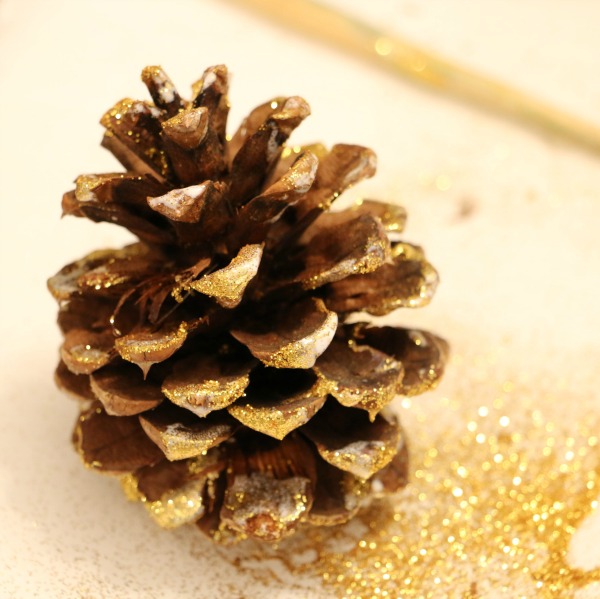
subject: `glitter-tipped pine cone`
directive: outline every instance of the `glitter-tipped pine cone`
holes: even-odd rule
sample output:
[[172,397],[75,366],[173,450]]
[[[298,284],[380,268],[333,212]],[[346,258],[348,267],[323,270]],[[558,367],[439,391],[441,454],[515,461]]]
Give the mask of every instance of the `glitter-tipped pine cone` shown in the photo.
[[348,520],[373,496],[394,492],[406,484],[407,448],[395,415],[384,408],[397,396],[413,396],[433,387],[441,375],[447,350],[445,341],[428,332],[356,322],[356,312],[382,316],[397,308],[422,306],[430,302],[438,277],[420,248],[398,240],[406,215],[398,206],[367,200],[343,211],[328,211],[342,191],[375,173],[375,154],[357,145],[286,147],[288,136],[309,113],[309,105],[300,97],[278,97],[254,109],[231,138],[226,136],[228,74],[225,66],[210,67],[193,87],[193,100],[184,101],[160,67],[147,67],[141,74],[154,102],[123,99],[103,116],[104,146],[116,156],[127,172],[80,176],[63,199],[63,213],[126,226],[140,241],[122,249],[96,251],[69,265],[49,280],[49,289],[60,305],[58,321],[64,337],[56,379],[59,386],[83,402],[72,439],[87,467],[120,477],[129,497],[141,500],[157,523],[169,528],[194,521],[201,530],[221,542],[250,537],[273,542],[295,531],[301,523],[331,526]]

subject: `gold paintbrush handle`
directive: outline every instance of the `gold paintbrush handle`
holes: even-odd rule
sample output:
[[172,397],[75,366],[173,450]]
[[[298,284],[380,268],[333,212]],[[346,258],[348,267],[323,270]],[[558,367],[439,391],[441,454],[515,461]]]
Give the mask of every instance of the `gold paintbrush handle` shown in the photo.
[[537,129],[557,135],[576,143],[589,150],[600,153],[600,127],[554,107],[526,93],[474,71],[462,67],[434,53],[418,47],[397,35],[385,33],[337,11],[309,0],[231,0],[236,4],[257,11],[289,27],[373,61],[397,74],[446,94],[455,96],[484,108],[518,120]]

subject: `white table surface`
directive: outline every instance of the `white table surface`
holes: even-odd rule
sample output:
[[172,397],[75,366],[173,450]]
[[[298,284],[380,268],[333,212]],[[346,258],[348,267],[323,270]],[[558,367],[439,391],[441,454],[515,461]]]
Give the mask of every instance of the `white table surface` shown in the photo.
[[[271,25],[221,0],[0,0],[0,258],[2,266],[0,340],[0,597],[258,597],[330,597],[317,579],[298,580],[295,587],[244,571],[190,528],[167,533],[156,528],[137,505],[125,502],[116,484],[84,470],[68,442],[77,407],[55,389],[51,379],[60,340],[55,323],[56,306],[44,287],[46,278],[66,263],[96,248],[122,245],[129,235],[113,227],[60,217],[60,197],[79,173],[113,171],[116,162],[100,145],[99,116],[121,96],[147,97],[138,75],[146,64],[161,64],[184,93],[208,65],[226,63],[232,72],[230,127],[257,104],[273,96],[300,94],[310,102],[313,114],[294,135],[296,141],[353,142],[373,147],[379,156],[378,175],[356,190],[356,194],[401,202],[409,210],[408,238],[424,246],[444,281],[432,306],[401,318],[445,335],[462,357],[497,352],[501,371],[526,378],[532,385],[553,375],[574,379],[589,408],[600,410],[600,335],[600,159],[558,141],[410,85],[363,62]],[[386,26],[469,66],[482,70],[600,124],[599,36],[600,4],[592,1],[541,0],[499,1],[339,0],[333,3],[379,26]],[[592,517],[576,539],[571,559],[585,567],[600,566],[600,518]],[[431,397],[464,393],[472,374],[456,362],[446,381]],[[568,419],[573,409],[568,388],[552,407]],[[473,207],[467,218],[460,218],[461,206]]]

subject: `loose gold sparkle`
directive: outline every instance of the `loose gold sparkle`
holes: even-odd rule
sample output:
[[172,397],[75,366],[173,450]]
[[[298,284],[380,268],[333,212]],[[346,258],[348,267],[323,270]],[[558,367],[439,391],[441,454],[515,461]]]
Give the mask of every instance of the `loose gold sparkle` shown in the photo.
[[[488,366],[485,374],[458,397],[402,402],[402,419],[409,434],[412,464],[411,483],[395,500],[375,503],[349,524],[325,530],[308,528],[272,551],[267,557],[280,559],[293,574],[319,575],[332,596],[349,598],[412,597],[426,598],[459,597],[574,598],[576,591],[600,581],[600,568],[585,571],[569,564],[568,553],[571,539],[585,518],[597,508],[600,489],[600,419],[593,396],[573,396],[574,390],[562,392],[570,397],[556,397],[557,381],[545,392],[508,379],[493,385]],[[460,371],[470,367],[483,375],[480,365],[461,364]],[[309,561],[291,558],[311,554],[315,557]]]

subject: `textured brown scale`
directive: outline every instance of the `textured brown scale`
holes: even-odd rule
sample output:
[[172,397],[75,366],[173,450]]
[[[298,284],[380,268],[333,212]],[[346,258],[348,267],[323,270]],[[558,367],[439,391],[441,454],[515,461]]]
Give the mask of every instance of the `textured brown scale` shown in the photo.
[[383,315],[397,309],[427,305],[437,285],[437,275],[420,248],[401,241],[407,213],[399,206],[368,199],[340,212],[330,210],[340,193],[375,173],[376,157],[368,148],[349,144],[288,146],[287,139],[311,111],[299,96],[277,97],[255,108],[229,138],[227,134],[229,76],[225,65],[210,67],[192,87],[192,100],[185,100],[160,66],[148,66],[141,75],[153,101],[121,100],[101,118],[106,131],[103,142],[127,171],[80,176],[62,199],[63,213],[124,226],[140,240],[122,249],[96,251],[66,266],[48,280],[48,288],[59,304],[59,325],[64,337],[55,378],[57,386],[80,401],[81,411],[72,439],[86,466],[119,476],[128,497],[141,500],[155,521],[168,528],[191,522],[217,542],[226,543],[250,537],[273,543],[305,524],[329,526],[347,521],[373,497],[396,492],[407,483],[408,446],[396,417],[384,408],[398,395],[413,396],[437,385],[449,349],[443,340],[429,332],[356,323],[355,312]]
[[164,399],[159,385],[143,378],[142,373],[135,366],[124,363],[114,365],[109,365],[91,374],[89,378],[92,394],[101,401],[108,414],[118,416],[127,416],[139,414],[156,407],[162,403]]

